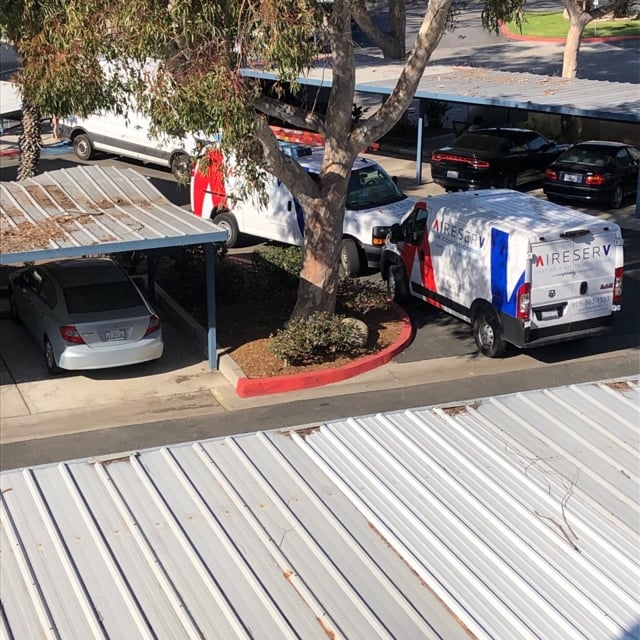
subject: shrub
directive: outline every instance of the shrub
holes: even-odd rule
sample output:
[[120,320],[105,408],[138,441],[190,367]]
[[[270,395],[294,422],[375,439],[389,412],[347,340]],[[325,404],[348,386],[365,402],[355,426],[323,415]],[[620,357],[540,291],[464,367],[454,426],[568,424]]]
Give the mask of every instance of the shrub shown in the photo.
[[258,251],[254,251],[253,256],[254,264],[258,267],[262,267],[268,269],[273,269],[276,273],[280,272],[284,272],[292,276],[298,277],[302,266],[302,249],[297,246],[285,246],[269,245]]
[[285,328],[278,331],[272,339],[270,347],[274,354],[281,358],[289,365],[303,365],[324,362],[338,355],[356,356],[362,353],[362,347],[358,346],[360,336],[356,327],[352,323],[343,322],[344,316],[322,312],[316,312],[306,319],[296,318],[290,320]]
[[373,310],[379,310],[386,309],[388,305],[388,293],[382,281],[373,281],[351,278],[346,278],[341,280],[338,287],[337,300],[337,306],[339,310],[347,315],[364,315]]

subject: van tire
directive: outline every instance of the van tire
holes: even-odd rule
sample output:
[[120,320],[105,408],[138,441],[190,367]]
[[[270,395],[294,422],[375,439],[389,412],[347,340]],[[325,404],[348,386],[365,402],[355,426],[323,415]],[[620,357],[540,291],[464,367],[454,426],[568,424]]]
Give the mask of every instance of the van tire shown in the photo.
[[614,187],[614,188],[610,196],[609,201],[609,207],[612,209],[617,209],[621,206],[623,199],[623,191],[622,186],[619,184]]
[[360,273],[361,265],[360,254],[357,245],[353,239],[349,238],[342,239],[340,258],[340,273],[346,277],[355,277]]
[[407,303],[409,299],[409,292],[406,274],[404,267],[401,265],[391,264],[387,270],[387,289],[389,298],[394,302],[401,305]]
[[218,225],[228,233],[228,238],[225,244],[227,248],[232,248],[236,246],[239,238],[239,230],[237,222],[233,214],[224,212],[226,213],[221,213],[215,216],[213,220],[214,224]]
[[502,338],[502,328],[495,312],[490,309],[482,308],[474,315],[473,324],[473,333],[474,339],[479,351],[484,355],[491,358],[495,358],[501,356],[506,350],[506,343]]
[[89,138],[86,134],[80,134],[73,138],[73,147],[75,155],[81,160],[86,161],[92,159],[94,154],[93,147]]
[[180,182],[184,182],[190,177],[191,171],[191,158],[189,155],[182,153],[178,153],[171,159],[171,171],[175,178]]

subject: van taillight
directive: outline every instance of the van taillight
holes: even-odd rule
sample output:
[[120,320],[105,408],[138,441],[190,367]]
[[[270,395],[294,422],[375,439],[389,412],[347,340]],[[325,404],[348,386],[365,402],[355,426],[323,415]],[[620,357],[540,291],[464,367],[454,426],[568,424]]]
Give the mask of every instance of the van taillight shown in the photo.
[[617,305],[621,304],[622,291],[623,281],[623,267],[619,267],[615,269],[614,285],[613,290],[613,298],[612,302]]
[[518,289],[516,301],[516,318],[523,320],[528,320],[530,316],[531,291],[531,287],[530,283],[524,283]]
[[154,333],[160,328],[160,320],[158,316],[153,313],[150,317],[148,326],[145,332],[145,337]]
[[84,344],[85,342],[81,335],[79,333],[75,325],[65,325],[59,327],[60,334],[63,340],[66,342],[74,344]]

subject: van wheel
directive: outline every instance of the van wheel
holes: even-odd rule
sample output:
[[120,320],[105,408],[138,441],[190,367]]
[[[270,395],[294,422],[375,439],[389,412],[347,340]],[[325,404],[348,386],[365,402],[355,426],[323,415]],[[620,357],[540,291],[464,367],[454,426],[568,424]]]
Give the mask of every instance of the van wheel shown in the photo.
[[388,294],[391,300],[399,304],[405,304],[409,299],[409,295],[408,284],[405,270],[402,265],[390,265],[387,272],[387,288]]
[[506,348],[506,344],[502,338],[502,329],[495,312],[486,309],[482,309],[474,316],[473,327],[473,331],[474,339],[479,350],[483,355],[493,358],[498,357],[503,354]]
[[50,374],[55,375],[61,373],[62,370],[56,365],[55,357],[52,346],[48,338],[45,335],[44,342],[44,352],[45,362],[48,370]]
[[184,182],[190,177],[191,169],[191,159],[189,155],[185,154],[176,154],[171,161],[171,171],[175,178],[180,182]]
[[225,243],[227,248],[233,248],[237,244],[239,236],[239,230],[237,222],[233,214],[227,213],[219,213],[212,222],[228,232],[228,237]]
[[84,134],[78,134],[73,140],[73,147],[75,155],[81,160],[85,161],[92,159],[94,152],[91,142],[88,136]]
[[361,267],[359,250],[354,240],[347,238],[342,240],[340,258],[340,274],[347,277],[354,277],[358,275]]
[[623,199],[623,190],[621,185],[616,185],[610,196],[609,205],[611,209],[616,209],[620,207],[622,203]]

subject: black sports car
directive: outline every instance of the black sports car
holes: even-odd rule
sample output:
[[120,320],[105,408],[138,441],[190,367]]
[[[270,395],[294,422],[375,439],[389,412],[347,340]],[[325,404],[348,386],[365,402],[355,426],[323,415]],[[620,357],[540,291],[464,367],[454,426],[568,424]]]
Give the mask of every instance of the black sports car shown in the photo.
[[481,128],[463,134],[449,146],[433,151],[431,158],[431,169],[432,179],[447,190],[463,190],[495,187],[514,188],[527,183],[542,180],[545,169],[570,145],[558,145],[535,131],[516,128]]
[[563,154],[549,166],[545,173],[543,184],[543,190],[549,200],[567,199],[600,203],[613,209],[620,207],[625,196],[636,194],[640,161],[640,151],[633,146],[616,142],[598,141],[589,141],[576,144]]

